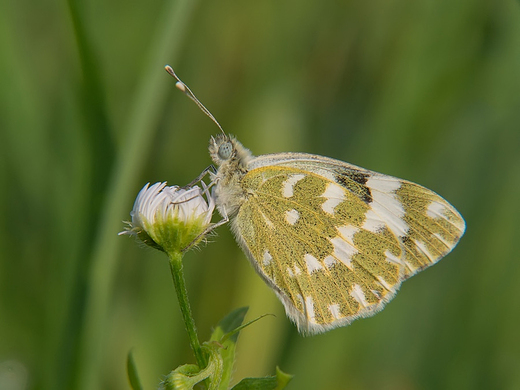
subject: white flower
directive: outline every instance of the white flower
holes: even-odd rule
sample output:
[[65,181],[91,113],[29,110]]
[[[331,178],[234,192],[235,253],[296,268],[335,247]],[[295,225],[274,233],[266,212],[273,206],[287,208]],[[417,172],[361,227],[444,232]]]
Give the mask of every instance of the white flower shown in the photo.
[[132,221],[128,222],[129,228],[119,234],[128,234],[137,236],[141,241],[148,245],[167,252],[172,251],[181,251],[197,243],[203,238],[203,234],[209,226],[215,206],[214,199],[205,183],[201,181],[203,189],[198,186],[185,189],[177,186],[168,186],[164,183],[146,184],[138,194],[131,213]]

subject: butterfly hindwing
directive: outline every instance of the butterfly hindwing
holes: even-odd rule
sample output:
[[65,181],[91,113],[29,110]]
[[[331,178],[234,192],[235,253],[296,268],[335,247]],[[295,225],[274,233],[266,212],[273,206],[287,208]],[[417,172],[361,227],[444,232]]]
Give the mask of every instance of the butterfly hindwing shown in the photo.
[[234,228],[256,269],[274,289],[284,304],[289,315],[303,331],[314,333],[351,322],[355,318],[369,315],[382,308],[382,304],[391,298],[402,280],[402,266],[387,259],[398,259],[401,254],[400,244],[387,228],[377,233],[362,229],[364,218],[370,207],[362,200],[339,185],[310,172],[284,167],[271,167],[251,170],[241,182],[253,195],[242,205],[234,223]]
[[261,156],[253,159],[240,185],[249,196],[242,204],[233,222],[233,228],[238,240],[258,272],[275,291],[283,303],[289,316],[298,326],[300,330],[309,333],[319,333],[338,326],[346,325],[356,318],[369,316],[381,309],[393,296],[404,279],[437,261],[454,247],[464,230],[464,222],[455,209],[435,193],[415,184],[366,170],[332,159],[307,154],[280,154]]

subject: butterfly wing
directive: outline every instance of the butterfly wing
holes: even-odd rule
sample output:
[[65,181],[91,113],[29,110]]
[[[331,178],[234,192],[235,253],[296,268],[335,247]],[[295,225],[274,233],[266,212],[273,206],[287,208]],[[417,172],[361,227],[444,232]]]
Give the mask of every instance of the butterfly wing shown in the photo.
[[248,195],[232,222],[232,228],[239,243],[260,275],[274,290],[284,305],[288,315],[303,333],[317,333],[348,324],[357,318],[371,316],[381,309],[394,296],[402,281],[439,260],[453,249],[464,232],[465,224],[459,213],[444,199],[430,190],[416,184],[360,168],[340,161],[313,155],[289,153],[256,157],[249,163],[248,170],[240,185]]

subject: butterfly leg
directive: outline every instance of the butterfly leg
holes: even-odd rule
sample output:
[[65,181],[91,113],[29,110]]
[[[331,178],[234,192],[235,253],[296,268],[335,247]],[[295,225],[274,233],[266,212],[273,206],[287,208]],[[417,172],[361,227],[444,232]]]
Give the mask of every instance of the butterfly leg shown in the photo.
[[193,187],[196,184],[202,181],[205,176],[209,174],[211,179],[210,188],[213,184],[213,175],[216,173],[216,169],[214,165],[210,165],[201,172],[198,177],[191,182],[187,185],[181,188],[185,189]]
[[222,220],[219,221],[215,223],[211,224],[200,234],[189,244],[182,250],[183,253],[187,251],[193,247],[199,240],[207,234],[209,233],[220,226],[224,225],[225,223],[229,222],[229,218],[225,212],[225,215]]

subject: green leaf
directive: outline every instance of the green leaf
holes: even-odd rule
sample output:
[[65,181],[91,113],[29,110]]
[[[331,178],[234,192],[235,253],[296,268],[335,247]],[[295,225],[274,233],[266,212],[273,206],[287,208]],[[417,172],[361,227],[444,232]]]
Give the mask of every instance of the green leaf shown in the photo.
[[138,375],[137,370],[133,356],[132,350],[131,349],[128,353],[127,358],[127,373],[131,388],[134,390],[142,390],[143,388],[140,382]]
[[277,385],[276,390],[280,390],[286,387],[293,377],[293,375],[283,372],[277,365],[276,370],[276,376],[278,383],[278,387]]
[[285,373],[277,367],[275,376],[259,378],[245,378],[232,388],[232,390],[279,390],[284,389],[291,380],[292,380],[293,376]]
[[[242,307],[234,310],[221,320],[212,335],[211,340],[214,341],[219,341],[224,334],[231,332],[237,328],[242,324],[249,307]],[[232,341],[236,343],[238,336],[238,334],[232,336]],[[216,336],[217,338],[213,338]]]
[[275,316],[272,314],[264,314],[264,315],[257,317],[257,318],[250,321],[245,324],[239,326],[230,332],[226,333],[221,339],[221,343],[223,343],[227,340],[231,338],[236,336],[237,337],[239,332],[243,329],[249,326],[255,322],[265,317],[270,315]]
[[227,390],[230,383],[234,365],[235,358],[236,342],[238,337],[238,333],[236,333],[221,343],[223,337],[241,325],[249,308],[247,307],[243,307],[235,310],[228,314],[225,318],[221,320],[216,328],[213,332],[210,341],[217,342],[221,346],[219,349],[219,353],[223,361],[223,370],[219,390]]

